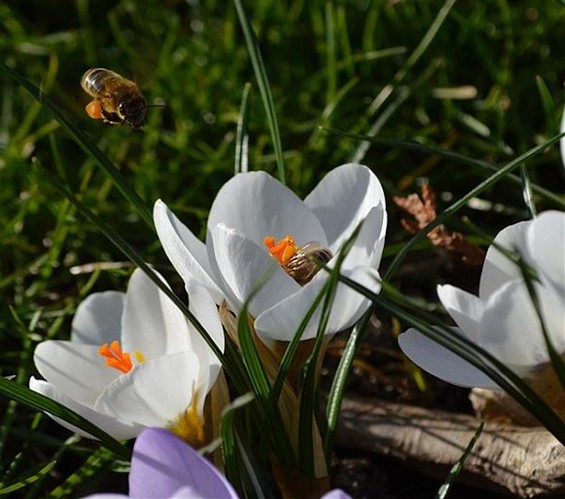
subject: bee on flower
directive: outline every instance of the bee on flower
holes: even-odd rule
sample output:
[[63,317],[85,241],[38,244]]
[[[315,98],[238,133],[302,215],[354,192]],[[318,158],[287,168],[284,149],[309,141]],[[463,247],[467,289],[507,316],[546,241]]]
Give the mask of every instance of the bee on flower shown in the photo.
[[[257,334],[265,342],[276,340],[287,342],[291,340],[308,310],[326,283],[329,274],[319,270],[322,263],[332,268],[342,247],[361,223],[361,228],[340,268],[342,274],[375,292],[380,289],[378,269],[382,254],[387,222],[385,198],[380,182],[368,167],[356,164],[346,164],[331,170],[304,200],[265,172],[239,173],[223,186],[212,205],[208,221],[206,243],[201,242],[160,199],[154,206],[154,219],[159,238],[170,261],[186,282],[196,281],[206,288],[218,305],[225,303],[237,315],[265,270],[277,265],[268,281],[257,292],[248,305]],[[355,323],[369,307],[370,300],[343,284],[338,284],[326,334],[342,331]],[[306,328],[302,340],[315,337],[320,317],[319,309]]]

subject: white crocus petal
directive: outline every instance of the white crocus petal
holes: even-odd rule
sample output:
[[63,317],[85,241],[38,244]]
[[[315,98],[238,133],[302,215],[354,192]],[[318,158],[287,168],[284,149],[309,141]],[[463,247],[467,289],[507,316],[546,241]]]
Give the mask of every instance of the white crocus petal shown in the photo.
[[[376,176],[366,166],[355,164],[347,164],[336,168],[329,172],[306,198],[304,202],[313,212],[321,223],[326,233],[329,248],[335,253],[350,236],[357,226],[374,207],[380,206],[382,211],[385,212],[385,196],[381,185]],[[385,223],[381,223],[379,228],[383,239],[386,229],[386,218]]]
[[[155,358],[163,355],[192,349],[191,337],[187,321],[184,315],[168,296],[163,293],[151,279],[141,270],[137,269],[132,275],[129,282],[122,324],[122,349],[127,352],[139,351],[146,359]],[[168,288],[168,285],[160,275],[156,274]]]
[[385,239],[387,224],[387,212],[379,206],[368,213],[366,220],[377,224],[381,227],[381,231],[375,245],[371,261],[371,266],[376,269],[379,268],[385,244]]
[[[522,281],[517,280],[507,284],[494,294],[485,306],[483,319],[480,325],[482,332],[481,346],[502,362],[516,369],[529,366],[533,366],[547,362],[549,358],[538,316],[532,304],[527,288]],[[565,322],[565,311],[563,302],[558,303],[552,291],[540,286],[535,286],[536,293],[540,303],[547,328],[550,333],[554,330],[553,339],[558,340],[563,337],[563,326]],[[562,352],[565,347],[565,343],[562,339],[557,346]]]
[[162,308],[161,293],[159,289],[142,270],[136,269],[129,280],[122,319],[122,327],[121,346],[124,352],[140,351],[147,358],[155,358],[165,354],[166,340],[166,326],[167,316]]
[[250,312],[255,316],[270,307],[298,291],[301,287],[270,257],[266,248],[259,246],[254,242],[222,224],[219,224],[211,230],[211,236],[213,240],[213,252],[210,256],[216,263],[225,283],[229,288],[236,301],[235,305],[238,310],[256,287],[259,280],[265,277],[267,272],[272,272],[267,282],[257,292],[251,301],[249,307]]
[[[256,318],[255,327],[260,337],[270,340],[291,341],[305,316],[324,286],[328,276],[320,271],[313,280],[293,295],[265,311]],[[332,334],[347,328],[354,324],[368,308],[370,301],[361,294],[340,282],[337,287],[326,332],[326,334]],[[373,269],[359,268],[352,272],[343,274],[376,293],[380,290],[377,273]],[[301,337],[303,340],[315,337],[320,319],[323,304],[320,304]]]
[[484,302],[477,297],[459,288],[449,285],[439,285],[437,288],[437,294],[444,307],[466,336],[472,341],[479,342],[482,332],[480,328],[480,324],[483,314]]
[[[339,283],[336,290],[336,294],[332,305],[327,333],[334,333],[345,330],[355,324],[367,310],[371,304],[371,300],[343,283]],[[379,293],[381,288],[380,277],[378,273],[375,269],[366,267],[358,267],[351,272],[345,271],[341,271],[344,276],[364,287],[369,291],[375,294]]]
[[[498,385],[477,368],[460,357],[414,329],[410,329],[398,336],[399,344],[403,352],[417,365],[431,374],[450,383],[465,387],[479,387],[493,389],[499,389]],[[462,332],[454,328],[453,334],[459,334]]]
[[[165,427],[173,423],[177,417],[187,409],[192,402],[195,389],[200,389],[199,383],[201,366],[198,357],[192,352],[181,352],[146,361],[137,366],[128,373],[120,376],[103,392],[93,408],[98,411],[145,426]],[[198,393],[199,397],[205,397],[206,393]]]
[[526,232],[529,222],[519,222],[504,229],[497,235],[487,252],[481,275],[479,290],[479,297],[484,300],[488,299],[492,294],[499,290],[501,286],[510,281],[516,279],[520,279],[522,275],[517,265],[503,253],[497,249],[497,246],[511,252],[515,252],[525,245]]
[[558,288],[561,294],[565,294],[565,213],[556,211],[549,211],[541,214],[532,221],[527,228],[526,241],[526,246],[522,256],[528,264],[535,266],[535,270],[538,271],[540,279],[546,279],[552,282],[554,286]]
[[[163,293],[159,291],[159,296],[161,311],[163,315],[164,321],[163,341],[165,342],[165,355],[169,354],[193,349],[193,337],[190,331],[188,320],[178,307]],[[155,330],[152,332],[155,334]]]
[[291,234],[299,245],[311,241],[318,242],[322,247],[327,247],[327,241],[325,233],[319,221],[307,206],[290,190],[265,172],[252,172],[236,175],[221,188],[212,206],[208,221],[209,234],[218,224],[223,224],[248,238],[261,247],[266,236],[274,236],[277,240]]
[[56,386],[58,391],[87,406],[93,406],[97,398],[104,388],[120,375],[119,371],[106,366],[104,358],[98,355],[98,346],[72,343],[68,341],[52,340],[40,343],[36,348],[34,354],[34,362],[40,374],[49,382]]
[[[374,268],[378,268],[382,252],[382,247],[380,238],[384,244],[384,238],[382,238],[380,233],[383,220],[383,212],[378,208],[373,208],[366,216],[357,236],[352,242],[351,247],[343,260],[341,268],[343,272],[354,269],[360,266],[366,266]],[[332,268],[339,257],[339,248],[329,263],[328,261],[328,266]]]
[[[142,427],[131,423],[120,421],[114,417],[103,414],[81,404],[57,390],[53,385],[45,381],[36,379],[31,377],[29,383],[30,388],[34,391],[42,394],[72,410],[110,435],[119,440],[131,439],[138,435]],[[77,433],[82,436],[89,438],[94,438],[79,428],[59,418],[49,414],[56,422],[73,432]]]
[[[205,288],[194,281],[187,283],[186,288],[189,299],[189,309],[208,333],[214,342],[222,352],[224,351],[225,341],[223,329],[216,305],[212,297]],[[193,325],[189,323],[188,325],[194,351],[200,359],[208,359],[206,363],[210,365],[210,378],[208,381],[208,386],[212,386],[221,368],[221,364],[218,358],[209,347]]]
[[121,319],[125,294],[121,292],[113,291],[105,291],[107,292],[96,293],[89,296],[78,305],[72,324],[71,341],[78,343],[94,345],[100,345],[120,338]]
[[157,200],[154,206],[154,222],[160,241],[167,256],[177,271],[185,281],[195,280],[206,287],[218,304],[222,299],[222,293],[215,281],[209,264],[205,246],[169,209],[162,200]]

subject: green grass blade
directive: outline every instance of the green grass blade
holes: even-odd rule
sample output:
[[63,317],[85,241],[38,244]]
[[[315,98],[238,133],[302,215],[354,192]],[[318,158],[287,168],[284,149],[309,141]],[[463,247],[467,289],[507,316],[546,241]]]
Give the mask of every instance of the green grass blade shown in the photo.
[[[410,86],[404,86],[400,87],[394,99],[379,115],[367,132],[367,136],[372,137],[376,136],[389,120],[403,105],[413,93],[416,89],[420,87],[441,67],[442,63],[441,59],[434,59]],[[356,148],[351,157],[351,162],[358,163],[362,161],[366,154],[369,148],[371,143],[363,140]]]
[[[347,71],[349,78],[353,78],[355,73],[354,66],[354,58],[352,50],[352,41],[348,29],[347,9],[345,5],[338,5],[336,8],[336,19],[337,33],[341,36],[339,36],[341,51],[344,55],[343,60],[343,64]],[[337,70],[337,63],[336,68]]]
[[243,90],[237,126],[235,156],[235,165],[234,170],[235,174],[248,172],[248,149],[249,137],[247,131],[248,109],[248,99],[251,88],[251,83],[246,83]]
[[305,330],[316,310],[322,301],[327,292],[327,286],[324,286],[305,315],[292,339],[289,343],[281,359],[277,376],[273,385],[273,397],[278,400],[282,391],[283,386],[295,355]]
[[264,414],[262,416],[269,428],[269,433],[273,443],[275,453],[285,467],[292,468],[295,461],[290,443],[290,439],[284,426],[277,402],[273,396],[272,388],[255,344],[249,321],[248,304],[270,275],[268,271],[258,282],[239,313],[238,324],[238,337],[242,358],[254,393]]
[[100,440],[101,444],[122,459],[129,459],[130,453],[126,447],[102,430],[87,420],[70,409],[49,398],[26,387],[17,383],[9,381],[3,377],[0,377],[0,395],[23,404],[35,410],[49,413],[79,428]]
[[342,246],[334,267],[330,271],[329,276],[323,291],[324,300],[314,345],[311,354],[304,364],[304,377],[300,395],[299,424],[298,428],[299,434],[299,461],[301,472],[314,476],[315,464],[313,429],[319,401],[317,394],[319,389],[317,372],[318,362],[332,309],[333,303],[339,282],[340,268],[347,254],[351,248],[361,229],[363,221],[360,222],[349,238]]
[[[83,438],[77,434],[74,434],[65,440],[62,445],[58,440],[54,447],[56,451],[53,455],[51,460],[53,461],[60,462],[69,451],[74,448],[77,443]],[[48,479],[48,475],[43,475],[40,479],[33,483],[33,485],[26,492],[25,499],[33,499],[40,495],[39,491],[43,490]],[[37,426],[43,415],[37,414],[32,427],[32,436],[37,436]],[[38,444],[30,437],[25,443],[23,451],[24,453],[27,448],[33,448]]]
[[279,180],[285,185],[286,179],[282,145],[279,128],[276,116],[274,103],[265,68],[257,40],[252,28],[250,21],[244,9],[242,0],[234,0],[234,2],[238,16],[243,32],[259,90],[265,110],[273,144],[278,171]]
[[522,193],[524,202],[532,218],[536,216],[537,212],[534,201],[533,196],[533,191],[532,186],[529,175],[526,165],[521,165],[520,170],[522,181]]
[[15,492],[20,489],[30,485],[40,479],[47,474],[53,469],[56,464],[56,460],[52,460],[45,465],[39,470],[36,472],[32,472],[28,477],[20,479],[15,483],[1,488],[0,491],[0,496],[10,494]]
[[438,13],[419,43],[403,65],[394,76],[392,84],[386,85],[373,101],[367,111],[370,116],[375,114],[393,92],[395,88],[404,80],[410,70],[419,60],[429,47],[442,25],[456,1],[457,0],[447,0],[438,12]]
[[76,496],[77,489],[79,490],[82,485],[92,479],[95,474],[105,469],[109,468],[114,460],[114,456],[105,449],[102,448],[91,454],[86,461],[78,470],[67,477],[65,481],[51,492],[49,497],[54,499],[61,498],[66,498],[70,496]]
[[326,65],[327,79],[326,100],[326,104],[328,104],[334,100],[336,94],[337,84],[336,57],[336,38],[334,12],[334,6],[332,1],[328,0],[325,4],[325,15],[326,37]]
[[449,475],[436,494],[436,499],[446,499],[451,489],[451,488],[463,467],[466,460],[472,451],[476,443],[484,428],[484,422],[481,422],[458,462],[451,468]]
[[225,473],[232,484],[241,495],[245,489],[244,485],[244,478],[242,474],[240,451],[239,442],[236,435],[235,418],[237,410],[252,402],[255,398],[252,393],[248,393],[237,398],[224,409],[222,413],[220,429],[220,433],[222,449],[222,461],[225,468]]
[[536,84],[541,104],[543,109],[546,122],[546,126],[547,130],[553,130],[554,125],[552,121],[552,117],[554,112],[557,107],[552,96],[550,91],[545,82],[539,75],[536,75]]
[[315,476],[315,461],[313,427],[315,421],[318,404],[317,392],[318,388],[317,369],[322,343],[329,319],[338,281],[333,271],[328,282],[328,286],[324,287],[325,295],[318,329],[312,353],[306,361],[303,368],[305,374],[301,388],[298,427],[299,460],[300,472],[310,476]]
[[154,229],[153,221],[151,211],[147,205],[132,188],[126,179],[112,163],[108,158],[86,134],[79,128],[73,124],[48,96],[42,93],[41,89],[33,83],[3,63],[1,67],[8,75],[29,92],[35,99],[48,109],[57,121],[66,129],[81,148],[99,165],[112,181],[117,188],[136,210],[140,216],[153,231]]
[[358,78],[353,78],[346,83],[337,93],[332,101],[327,104],[322,112],[318,121],[319,125],[314,129],[309,139],[308,140],[306,148],[319,151],[323,151],[327,146],[326,144],[327,138],[323,133],[326,127],[331,121],[336,110],[345,97],[359,82]]
[[237,431],[235,435],[241,459],[240,465],[246,470],[248,487],[245,491],[245,495],[251,499],[271,499],[275,497],[269,487],[268,478],[261,473],[261,467],[254,457],[249,448],[245,446]]
[[328,396],[326,411],[326,432],[324,436],[324,450],[327,462],[330,462],[333,451],[334,440],[339,420],[341,405],[344,396],[347,383],[353,361],[373,311],[373,307],[371,307],[354,327],[349,338],[334,376]]

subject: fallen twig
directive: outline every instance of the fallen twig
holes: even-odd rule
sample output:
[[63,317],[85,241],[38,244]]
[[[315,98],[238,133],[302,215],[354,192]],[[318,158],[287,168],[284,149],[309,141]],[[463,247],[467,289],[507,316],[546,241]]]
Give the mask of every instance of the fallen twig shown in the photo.
[[[475,417],[370,399],[350,398],[343,400],[341,417],[338,429],[336,444],[342,447],[370,451],[400,459],[428,474],[444,479],[453,463],[457,462],[480,423]],[[512,495],[519,498],[528,498],[555,495],[565,498],[565,448],[551,434],[541,427],[521,427],[488,422],[466,462],[459,480],[478,487]]]

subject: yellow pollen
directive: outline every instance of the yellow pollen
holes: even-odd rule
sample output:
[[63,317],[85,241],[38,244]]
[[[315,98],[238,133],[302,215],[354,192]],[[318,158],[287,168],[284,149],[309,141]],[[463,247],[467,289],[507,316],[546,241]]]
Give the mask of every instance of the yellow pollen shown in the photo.
[[271,256],[277,260],[283,266],[297,253],[299,249],[296,244],[293,236],[288,235],[277,242],[273,236],[266,236],[263,241]]
[[198,393],[195,389],[192,402],[185,412],[184,411],[168,429],[195,448],[200,448],[206,444],[206,438],[204,424],[198,413]]
[[[105,343],[99,348],[98,353],[101,356],[106,358],[105,362],[106,366],[116,369],[123,373],[128,373],[133,368],[133,364],[131,360],[130,353],[124,352],[122,350],[119,341],[113,341],[111,344]],[[140,363],[144,362],[145,358],[142,353],[138,351],[134,351],[134,355],[139,364]]]

